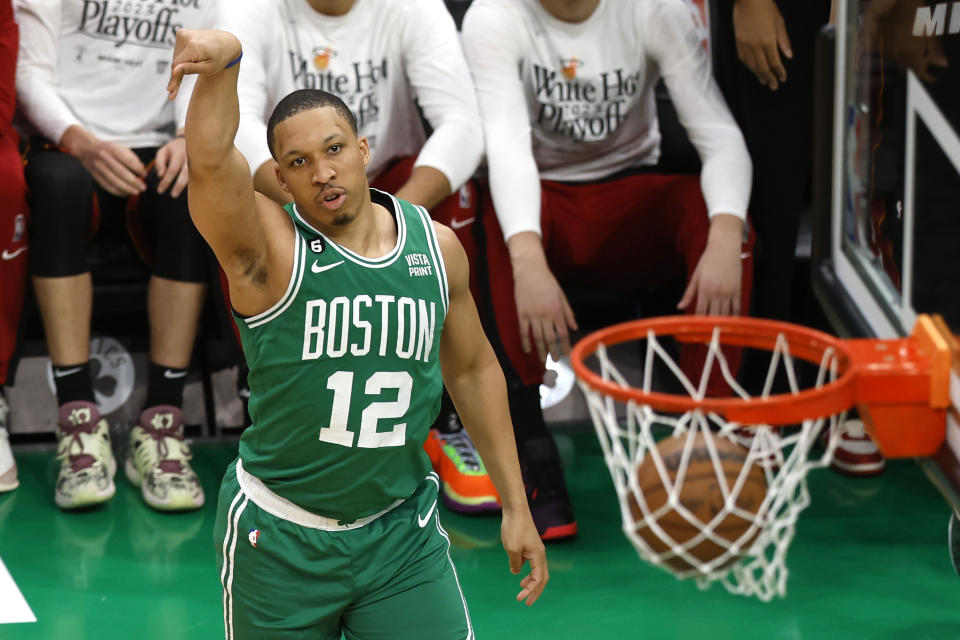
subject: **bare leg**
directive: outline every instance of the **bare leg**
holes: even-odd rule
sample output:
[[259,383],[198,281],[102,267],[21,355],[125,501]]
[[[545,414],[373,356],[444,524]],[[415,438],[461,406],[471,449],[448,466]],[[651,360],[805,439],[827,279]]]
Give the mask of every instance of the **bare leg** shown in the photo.
[[189,365],[200,315],[208,286],[204,283],[188,283],[152,276],[148,288],[148,314],[150,322],[151,344],[151,361],[159,365],[175,368],[185,368]]
[[90,359],[90,329],[92,302],[92,281],[89,272],[73,276],[50,278],[33,276],[34,288],[44,325],[48,349],[52,363],[57,366],[85,363]]

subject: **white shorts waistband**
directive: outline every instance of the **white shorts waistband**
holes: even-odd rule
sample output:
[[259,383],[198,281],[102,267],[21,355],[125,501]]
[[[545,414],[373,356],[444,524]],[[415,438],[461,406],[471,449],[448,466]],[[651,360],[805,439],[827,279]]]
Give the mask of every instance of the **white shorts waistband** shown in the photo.
[[399,499],[385,509],[372,515],[347,523],[331,518],[312,513],[298,506],[273,492],[263,484],[263,482],[243,469],[241,462],[238,458],[236,465],[237,479],[242,490],[254,504],[271,515],[304,527],[328,531],[342,531],[360,528],[374,521],[403,503],[404,499]]

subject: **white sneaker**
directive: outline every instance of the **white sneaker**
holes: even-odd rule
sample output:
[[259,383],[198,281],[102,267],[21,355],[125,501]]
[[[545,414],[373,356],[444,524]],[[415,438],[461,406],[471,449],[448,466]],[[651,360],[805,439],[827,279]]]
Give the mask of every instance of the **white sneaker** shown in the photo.
[[59,410],[57,435],[58,441],[57,456],[61,463],[55,490],[55,502],[61,509],[72,509],[85,507],[108,501],[115,493],[114,476],[116,472],[116,463],[112,454],[108,422],[102,418],[96,404],[86,401],[75,401],[63,404]]
[[840,432],[839,440],[831,464],[831,468],[845,475],[856,477],[867,477],[881,474],[885,469],[885,459],[877,446],[866,433],[862,421],[858,419],[848,419],[839,426]]
[[0,395],[0,492],[7,492],[17,488],[19,484],[16,465],[9,442],[8,433],[6,428],[9,411],[9,407],[4,398]]
[[124,470],[131,483],[140,488],[143,498],[149,506],[162,511],[177,511],[197,509],[203,506],[205,500],[202,487],[189,462],[192,456],[189,446],[184,439],[182,416],[180,410],[174,406],[158,405],[144,410],[130,434],[130,445]]

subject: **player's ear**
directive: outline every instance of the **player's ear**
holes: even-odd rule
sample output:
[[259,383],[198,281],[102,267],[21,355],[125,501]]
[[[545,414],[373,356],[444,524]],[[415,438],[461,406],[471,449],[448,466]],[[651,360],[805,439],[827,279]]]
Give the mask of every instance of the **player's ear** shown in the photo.
[[275,163],[274,170],[275,168],[275,173],[278,183],[285,192],[292,194],[289,189],[281,173],[279,163]]
[[367,167],[371,159],[371,154],[368,142],[366,136],[360,136],[358,139],[358,143],[362,154],[364,167]]

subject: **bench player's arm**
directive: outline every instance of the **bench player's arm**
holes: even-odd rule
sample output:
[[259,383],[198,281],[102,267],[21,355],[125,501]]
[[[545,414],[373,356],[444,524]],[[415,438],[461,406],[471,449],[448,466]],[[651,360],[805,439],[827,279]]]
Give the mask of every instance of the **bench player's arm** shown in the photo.
[[255,193],[248,165],[233,143],[239,123],[237,81],[241,51],[240,42],[231,34],[221,31],[182,30],[178,32],[169,89],[174,98],[183,75],[194,74],[198,75],[188,108],[185,127],[190,187],[188,191],[190,213],[196,227],[214,251],[230,285],[231,305],[241,313],[252,315],[266,310],[280,298],[288,283],[293,257],[294,232],[290,220],[278,205]]
[[530,561],[531,573],[521,581],[523,589],[516,598],[531,604],[539,597],[549,577],[544,548],[530,514],[522,481],[508,404],[505,380],[493,350],[485,336],[469,287],[469,266],[465,252],[453,232],[443,225],[435,224],[448,277],[449,305],[440,345],[440,360],[445,384],[459,415],[487,468],[488,472],[498,491],[503,505],[502,541],[509,558],[512,572],[519,573],[524,561]]

